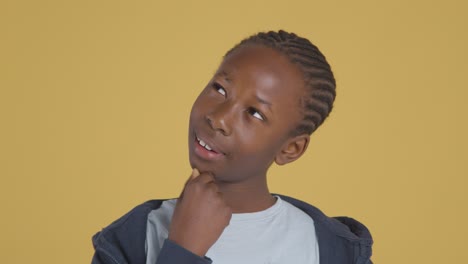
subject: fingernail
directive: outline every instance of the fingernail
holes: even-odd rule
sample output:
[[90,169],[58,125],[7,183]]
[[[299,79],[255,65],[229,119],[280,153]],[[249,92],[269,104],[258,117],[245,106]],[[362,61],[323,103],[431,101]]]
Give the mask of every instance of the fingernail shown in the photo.
[[195,178],[199,176],[200,174],[198,170],[199,169],[193,168],[192,174],[192,178]]

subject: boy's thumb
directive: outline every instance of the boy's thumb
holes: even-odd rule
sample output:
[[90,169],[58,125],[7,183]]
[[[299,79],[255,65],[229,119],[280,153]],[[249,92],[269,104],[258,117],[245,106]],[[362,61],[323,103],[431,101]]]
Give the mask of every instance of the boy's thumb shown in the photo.
[[184,186],[184,189],[183,189],[181,194],[179,198],[180,199],[182,199],[184,194],[185,188],[186,188],[188,183],[192,180],[199,176],[200,174],[198,170],[199,169],[193,168],[192,173],[189,178],[186,182]]

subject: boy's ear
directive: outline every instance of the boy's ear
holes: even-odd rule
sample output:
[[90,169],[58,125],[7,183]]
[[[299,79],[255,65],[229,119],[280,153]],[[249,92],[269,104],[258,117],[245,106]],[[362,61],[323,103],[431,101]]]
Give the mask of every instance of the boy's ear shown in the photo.
[[285,143],[280,151],[275,158],[275,163],[279,165],[284,165],[288,163],[292,162],[298,159],[306,150],[308,146],[310,139],[310,135],[306,134],[301,134],[301,135],[289,138]]

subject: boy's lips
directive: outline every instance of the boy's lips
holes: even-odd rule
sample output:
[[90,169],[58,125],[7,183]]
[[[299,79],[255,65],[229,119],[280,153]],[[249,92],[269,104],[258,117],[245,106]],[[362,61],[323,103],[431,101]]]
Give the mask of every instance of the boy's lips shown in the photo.
[[200,145],[206,149],[213,152],[217,153],[219,152],[213,149],[213,148],[208,145],[210,144],[208,144],[199,138],[197,136],[196,139],[199,145]]
[[225,155],[225,153],[214,143],[210,140],[211,141],[208,140],[204,137],[199,136],[195,134],[194,144],[195,149],[195,153],[202,157],[206,159],[216,159],[221,157]]

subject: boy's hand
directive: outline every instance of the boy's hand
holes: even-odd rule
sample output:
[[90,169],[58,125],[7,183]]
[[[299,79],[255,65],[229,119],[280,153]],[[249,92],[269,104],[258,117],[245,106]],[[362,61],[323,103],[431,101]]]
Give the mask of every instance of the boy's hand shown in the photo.
[[197,255],[204,256],[211,246],[216,242],[231,219],[232,212],[225,202],[215,182],[213,175],[206,173],[199,174],[198,170],[194,169],[191,176],[187,182],[181,195],[178,200],[169,229],[169,239]]

